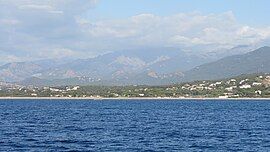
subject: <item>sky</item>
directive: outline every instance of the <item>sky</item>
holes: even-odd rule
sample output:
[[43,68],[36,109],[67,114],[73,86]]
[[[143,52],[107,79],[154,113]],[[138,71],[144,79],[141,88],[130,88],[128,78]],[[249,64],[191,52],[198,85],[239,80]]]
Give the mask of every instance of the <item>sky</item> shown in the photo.
[[270,8],[270,0],[171,0],[0,0],[0,53],[1,63],[36,60],[50,58],[88,58],[108,52],[120,50],[126,50],[147,47],[173,47],[189,51],[210,51],[222,49],[229,49],[240,45],[257,46],[268,45],[270,41],[270,22],[269,18]]
[[270,0],[208,0],[161,0],[108,0],[100,0],[98,5],[91,12],[97,16],[91,16],[94,18],[98,17],[109,18],[126,18],[138,14],[148,13],[163,16],[171,15],[183,12],[190,12],[197,11],[206,14],[217,13],[221,13],[229,11],[232,11],[237,19],[242,23],[245,23],[251,25],[266,26],[270,24],[270,20],[265,19],[269,17],[270,11],[269,7],[270,5]]

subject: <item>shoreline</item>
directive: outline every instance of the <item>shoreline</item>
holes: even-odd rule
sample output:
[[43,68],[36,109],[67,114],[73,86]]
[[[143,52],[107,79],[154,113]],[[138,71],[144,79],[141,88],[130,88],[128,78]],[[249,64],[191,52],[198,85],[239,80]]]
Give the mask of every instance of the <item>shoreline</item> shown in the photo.
[[142,98],[144,97],[136,97],[126,98],[122,97],[118,98],[105,98],[87,97],[0,97],[0,100],[270,100],[270,98],[171,98],[167,97],[161,98],[149,97]]

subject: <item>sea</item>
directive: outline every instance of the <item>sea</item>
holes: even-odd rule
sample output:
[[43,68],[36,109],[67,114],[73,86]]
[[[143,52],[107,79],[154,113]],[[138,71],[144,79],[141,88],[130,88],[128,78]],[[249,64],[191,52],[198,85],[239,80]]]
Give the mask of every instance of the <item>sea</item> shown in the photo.
[[7,100],[4,99],[0,101],[0,151],[23,151],[27,152],[36,151],[91,151],[95,152],[102,151],[126,151],[137,152],[146,151],[150,152],[158,151],[162,152],[173,151],[248,151],[270,151],[270,100],[160,100],[57,100],[16,100],[11,99]]

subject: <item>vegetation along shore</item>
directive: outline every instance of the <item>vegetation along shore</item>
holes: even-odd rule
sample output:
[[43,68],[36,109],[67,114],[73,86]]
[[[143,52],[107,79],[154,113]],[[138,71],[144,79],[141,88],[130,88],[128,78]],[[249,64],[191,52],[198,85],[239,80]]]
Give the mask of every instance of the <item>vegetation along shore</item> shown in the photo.
[[199,81],[177,84],[168,85],[160,86],[145,86],[147,85],[139,86],[135,85],[129,86],[44,86],[40,87],[30,86],[22,86],[14,84],[6,83],[1,82],[0,95],[1,99],[16,98],[24,99],[25,98],[30,99],[34,98],[47,99],[92,99],[96,100],[101,99],[235,99],[246,99],[250,98],[265,99],[270,98],[270,74],[265,73],[263,74],[244,75],[237,77],[213,81]]

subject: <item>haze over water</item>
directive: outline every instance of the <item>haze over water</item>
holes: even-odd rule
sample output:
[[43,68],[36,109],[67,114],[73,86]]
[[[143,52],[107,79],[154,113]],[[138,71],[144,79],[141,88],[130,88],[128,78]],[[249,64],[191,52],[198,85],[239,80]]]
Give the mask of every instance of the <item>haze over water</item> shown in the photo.
[[270,147],[270,102],[266,101],[207,101],[161,100],[163,101],[147,100],[105,100],[99,101],[77,100],[0,100],[0,151],[98,151],[269,151]]

